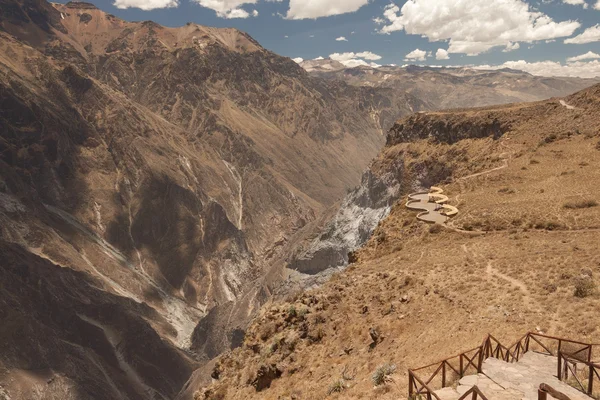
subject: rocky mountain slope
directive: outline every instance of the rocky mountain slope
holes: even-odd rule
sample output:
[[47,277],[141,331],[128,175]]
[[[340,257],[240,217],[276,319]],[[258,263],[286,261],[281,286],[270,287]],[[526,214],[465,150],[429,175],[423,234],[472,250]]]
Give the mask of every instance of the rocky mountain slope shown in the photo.
[[392,89],[362,88],[312,78],[292,60],[268,52],[246,34],[233,29],[213,29],[192,24],[179,28],[166,28],[149,21],[134,23],[121,20],[87,3],[52,4],[41,0],[0,0],[0,273],[4,284],[0,288],[0,342],[0,388],[13,399],[163,399],[175,397],[195,369],[224,350],[240,343],[246,321],[270,295],[272,282],[280,280],[284,250],[293,237],[358,182],[363,171],[385,141],[383,133],[398,117],[428,106],[411,95],[391,97]]
[[344,81],[352,85],[362,87],[383,87],[396,89],[397,93],[409,92],[437,109],[441,109],[484,106],[516,102],[527,102],[568,95],[600,82],[600,79],[589,79],[562,77],[546,77],[534,76],[525,72],[507,69],[499,70],[481,70],[464,67],[453,67],[443,68],[411,66],[404,67],[386,66],[375,68],[364,66],[353,68],[347,68],[341,63],[328,59],[321,60],[307,60],[300,64],[312,75],[325,79],[332,79]]
[[[311,74],[326,79],[341,80],[358,87],[379,87],[394,88],[396,93],[409,92],[427,101],[430,109],[439,109],[481,106],[519,101],[531,101],[569,94],[598,82],[598,79],[562,78],[548,78],[533,76],[525,72],[512,70],[484,71],[465,68],[395,67],[387,66],[376,68],[367,67],[345,68],[343,64],[329,59],[304,61],[301,65]],[[312,235],[290,251],[289,268],[304,274],[331,274],[328,269],[347,265],[349,253],[361,247],[370,237],[380,220],[387,216],[393,204],[401,194],[401,189],[414,186],[414,182],[405,182],[402,186],[404,170],[398,168],[378,177],[368,170],[363,176],[361,185],[347,196],[338,210],[312,230]],[[307,278],[301,275],[300,279],[293,277],[302,287]],[[498,129],[492,125],[489,129]]]
[[[399,120],[389,133],[386,145],[369,170],[373,177],[393,176],[401,184],[400,195],[439,185],[460,213],[445,225],[430,225],[416,220],[416,213],[404,207],[405,195],[392,205],[389,216],[380,223],[369,242],[352,256],[352,264],[321,287],[293,295],[264,307],[245,335],[243,346],[221,357],[213,370],[213,384],[198,391],[195,399],[294,399],[317,398],[361,399],[394,399],[407,397],[407,369],[422,366],[479,345],[487,333],[511,343],[526,332],[534,330],[594,343],[600,339],[599,322],[596,310],[599,294],[597,287],[600,264],[597,246],[600,229],[600,190],[596,184],[600,179],[600,84],[565,98],[532,103],[442,112],[422,112]],[[372,202],[388,201],[385,189],[372,193]]]

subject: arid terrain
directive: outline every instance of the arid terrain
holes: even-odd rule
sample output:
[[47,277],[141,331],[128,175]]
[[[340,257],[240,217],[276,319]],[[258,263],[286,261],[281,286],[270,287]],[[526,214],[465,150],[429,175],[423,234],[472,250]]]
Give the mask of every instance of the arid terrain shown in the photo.
[[[523,297],[522,313],[537,305],[543,292],[501,260],[510,244],[550,273],[540,253],[545,237],[552,251],[570,251],[552,267],[571,272],[545,277],[556,301],[556,323],[520,318],[545,329],[558,329],[564,320],[563,303],[572,299],[572,285],[583,267],[593,270],[591,250],[595,220],[595,170],[598,124],[598,87],[560,100],[466,111],[440,112],[431,85],[414,76],[411,88],[362,84],[335,77],[314,77],[290,59],[268,51],[243,31],[190,24],[172,29],[150,21],[126,22],[86,2],[50,3],[43,0],[0,0],[0,322],[0,399],[55,400],[191,399],[195,393],[219,377],[210,394],[262,398],[322,395],[347,356],[338,356],[339,343],[348,342],[360,372],[348,396],[372,396],[367,377],[379,353],[402,365],[401,330],[414,332],[434,317],[413,308],[433,298],[449,317],[443,330],[456,337],[462,317],[446,299],[426,290],[456,295],[452,301],[470,301],[504,283],[506,296]],[[451,222],[456,230],[431,231],[400,205],[405,193],[435,184],[441,185],[462,213]],[[466,106],[545,98],[574,92],[594,81],[558,77],[551,86],[532,78],[514,81],[513,93],[528,93],[526,98],[495,95],[487,89]],[[248,324],[268,301],[324,281],[349,261],[355,264],[313,293],[300,294],[307,306],[282,304],[272,323],[261,323],[274,309],[270,304],[247,333]],[[257,393],[246,377],[267,361],[278,366],[265,374],[282,374],[269,391]],[[367,354],[361,345],[373,323],[387,338]],[[273,342],[299,329],[298,353]],[[472,296],[463,296],[434,268],[471,287]],[[457,272],[483,269],[480,289]],[[472,333],[486,332],[502,313],[499,307],[485,325],[473,325]],[[445,91],[472,92],[471,85],[458,79]],[[592,300],[568,301],[569,308]],[[218,355],[243,346],[217,362]],[[423,350],[414,362],[430,359]],[[366,248],[355,252],[376,230]],[[492,169],[493,173],[458,179]],[[292,383],[301,376],[309,385]],[[496,250],[498,262],[487,262]]]
[[[404,207],[405,196],[394,205],[389,216],[380,223],[368,244],[351,256],[352,265],[319,288],[289,296],[285,300],[265,306],[247,333],[242,347],[221,357],[213,371],[214,385],[197,392],[196,399],[304,399],[323,398],[356,399],[394,399],[407,397],[407,369],[425,365],[479,345],[488,332],[510,344],[527,331],[538,331],[590,342],[599,342],[596,283],[600,272],[598,237],[600,230],[600,188],[600,86],[595,86],[562,100],[554,99],[543,102],[466,110],[418,113],[398,121],[389,134],[386,146],[370,168],[374,176],[402,169],[406,193],[435,185],[441,187],[461,213],[444,226],[417,222],[416,213]],[[385,364],[395,365],[386,384],[374,385],[372,375]]]

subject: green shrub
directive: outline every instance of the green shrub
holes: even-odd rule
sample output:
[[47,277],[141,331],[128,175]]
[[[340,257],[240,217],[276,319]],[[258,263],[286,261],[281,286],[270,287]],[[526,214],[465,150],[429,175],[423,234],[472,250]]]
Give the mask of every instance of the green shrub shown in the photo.
[[592,295],[594,291],[596,286],[592,278],[588,276],[582,276],[577,278],[575,282],[575,288],[574,295],[575,297],[584,298]]
[[372,376],[372,380],[375,386],[379,386],[387,383],[391,380],[390,376],[396,371],[396,365],[388,363],[378,367],[375,371]]
[[331,384],[328,390],[328,395],[330,395],[334,393],[340,393],[346,389],[347,387],[346,383],[345,383],[344,379],[339,379],[337,380]]

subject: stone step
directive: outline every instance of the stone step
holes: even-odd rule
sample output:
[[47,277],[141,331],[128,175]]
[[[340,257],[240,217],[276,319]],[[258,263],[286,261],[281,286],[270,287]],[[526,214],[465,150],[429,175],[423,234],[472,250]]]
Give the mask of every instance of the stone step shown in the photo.
[[592,400],[588,396],[574,388],[556,379],[557,361],[555,357],[528,351],[518,363],[508,363],[494,358],[490,358],[484,361],[482,369],[483,373],[463,377],[455,388],[450,387],[435,391],[441,400],[456,400],[470,389],[476,385],[489,400],[538,400],[538,388],[542,382],[565,394],[572,400]]

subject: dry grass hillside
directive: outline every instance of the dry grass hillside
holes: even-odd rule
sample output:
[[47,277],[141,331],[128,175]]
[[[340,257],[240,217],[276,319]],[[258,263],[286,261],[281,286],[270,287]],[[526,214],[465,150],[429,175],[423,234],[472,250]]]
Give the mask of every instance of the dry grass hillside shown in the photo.
[[[293,296],[264,308],[247,333],[243,346],[222,357],[213,371],[214,384],[197,392],[197,399],[394,399],[407,397],[407,368],[422,366],[478,345],[487,332],[509,343],[531,329],[592,342],[600,341],[599,295],[594,286],[600,279],[600,256],[598,249],[600,226],[600,85],[563,99],[568,108],[558,100],[473,110],[417,114],[399,121],[388,137],[388,144],[371,168],[374,172],[403,167],[408,191],[430,183],[441,186],[461,213],[445,227],[417,222],[415,214],[404,207],[405,196],[393,209],[364,248],[352,256],[356,262],[320,288]],[[375,372],[389,372],[387,383],[374,385]],[[396,367],[384,371],[387,363]]]

